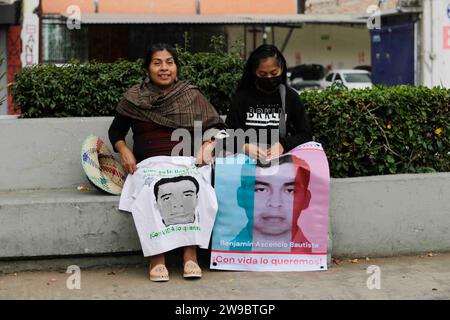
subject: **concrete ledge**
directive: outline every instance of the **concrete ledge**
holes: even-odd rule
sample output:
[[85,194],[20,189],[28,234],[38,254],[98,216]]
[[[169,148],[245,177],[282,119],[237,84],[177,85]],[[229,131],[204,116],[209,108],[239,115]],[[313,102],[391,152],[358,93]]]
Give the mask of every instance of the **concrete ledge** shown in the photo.
[[[88,183],[81,166],[81,144],[91,134],[99,136],[106,144],[112,150],[108,137],[108,129],[112,121],[113,117],[105,117],[81,118],[57,118],[0,120],[0,144],[2,148],[2,156],[0,160],[0,191],[31,189],[60,189],[71,188]],[[131,134],[126,138],[130,146]],[[117,153],[115,159],[120,159]]]
[[408,174],[353,178],[339,179],[333,179],[331,189],[330,220],[333,244],[332,254],[338,256],[384,256],[405,255],[433,251],[450,252],[450,173],[436,173],[434,174]]
[[[77,191],[75,187],[87,184],[80,162],[80,150],[82,141],[90,134],[97,134],[110,146],[107,137],[107,130],[112,120],[111,116],[98,118],[33,119],[0,120],[0,143],[3,155],[0,160],[0,259],[18,259],[35,257],[127,253],[141,251],[140,245],[131,214],[117,211],[119,198],[95,191]],[[450,173],[399,175],[339,179],[332,179],[330,211],[330,248],[333,256],[344,257],[372,257],[405,255],[435,251],[445,252],[450,250]],[[127,139],[130,143],[130,134]]]
[[97,191],[49,190],[33,190],[17,192],[6,192],[0,193],[0,252],[0,258],[17,257],[29,257],[103,253],[130,252],[141,250],[140,244],[131,214],[117,210],[119,197],[106,195]]
[[[134,252],[126,252],[102,254],[80,255],[69,255],[50,257],[28,257],[5,259],[0,259],[0,274],[4,274],[27,271],[54,271],[65,272],[69,266],[76,265],[83,269],[88,269],[114,267],[122,266],[147,267],[149,263],[149,259],[143,256],[141,250]],[[166,255],[166,264],[169,268],[174,267],[179,267],[181,262],[182,253],[182,249],[175,249]],[[208,266],[210,262],[210,250],[198,250],[198,259],[201,265]]]
[[[330,227],[331,235],[330,248],[333,256],[344,257],[373,257],[407,255],[428,252],[443,252],[450,251],[450,206],[449,198],[450,186],[450,173],[436,174],[396,175],[332,180],[330,214]],[[54,256],[132,252],[141,250],[132,215],[117,210],[119,197],[106,195],[97,191],[57,190],[30,190],[18,192],[0,192],[0,258]]]
[[143,257],[141,253],[129,254],[122,253],[118,255],[105,255],[83,256],[79,255],[73,256],[68,256],[53,258],[46,257],[44,258],[32,258],[8,260],[0,260],[0,274],[8,274],[27,271],[52,271],[65,272],[70,265],[78,265],[81,269],[94,268],[105,268],[115,266],[131,266],[142,267],[148,265],[148,259]]

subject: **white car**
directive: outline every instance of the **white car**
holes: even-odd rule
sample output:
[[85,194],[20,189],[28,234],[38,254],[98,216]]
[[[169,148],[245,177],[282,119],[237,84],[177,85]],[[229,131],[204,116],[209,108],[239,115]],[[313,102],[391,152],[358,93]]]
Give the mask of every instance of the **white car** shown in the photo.
[[327,87],[331,86],[334,82],[340,82],[349,89],[359,89],[370,88],[373,86],[370,72],[364,70],[346,69],[341,69],[339,70],[334,70],[330,71],[327,75],[322,81],[322,87]]

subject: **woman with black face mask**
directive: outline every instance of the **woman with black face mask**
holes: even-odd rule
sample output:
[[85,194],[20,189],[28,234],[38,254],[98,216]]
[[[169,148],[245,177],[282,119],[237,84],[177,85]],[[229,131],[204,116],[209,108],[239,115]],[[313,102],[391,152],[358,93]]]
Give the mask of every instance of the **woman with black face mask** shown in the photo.
[[[297,92],[286,85],[286,61],[282,54],[275,46],[266,44],[260,46],[252,52],[246,63],[243,74],[231,103],[231,107],[226,120],[228,127],[232,129],[243,129],[247,137],[244,142],[234,140],[233,144],[227,143],[227,148],[229,152],[230,145],[234,145],[234,152],[243,152],[252,157],[259,160],[271,160],[301,144],[312,140],[312,133],[309,118]],[[282,95],[285,95],[285,112],[282,111]],[[242,136],[236,135],[234,139],[242,140]],[[285,87],[285,92],[280,89],[280,85]],[[280,132],[280,126],[284,127]],[[284,120],[282,114],[286,115]]]

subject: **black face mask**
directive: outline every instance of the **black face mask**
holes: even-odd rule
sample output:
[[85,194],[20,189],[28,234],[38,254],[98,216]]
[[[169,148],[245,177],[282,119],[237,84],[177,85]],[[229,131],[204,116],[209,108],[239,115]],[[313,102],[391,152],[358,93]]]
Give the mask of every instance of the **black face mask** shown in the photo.
[[273,77],[267,78],[269,77],[260,77],[256,76],[256,79],[255,84],[261,89],[268,92],[271,92],[276,90],[282,82],[282,77],[280,74],[279,76]]

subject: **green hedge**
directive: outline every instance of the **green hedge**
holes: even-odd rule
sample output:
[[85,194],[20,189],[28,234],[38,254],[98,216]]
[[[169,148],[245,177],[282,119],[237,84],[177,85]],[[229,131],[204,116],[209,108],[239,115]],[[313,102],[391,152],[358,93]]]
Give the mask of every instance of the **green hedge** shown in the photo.
[[431,89],[425,87],[403,86],[388,87],[378,86],[372,89],[352,90],[336,87],[320,91],[306,91],[301,94],[312,121],[315,140],[322,143],[329,159],[330,170],[333,177],[352,177],[400,173],[439,172],[450,171],[450,115],[449,110],[450,90],[436,87]]
[[12,89],[14,99],[21,109],[23,117],[30,118],[51,117],[86,116],[108,116],[113,115],[114,109],[121,98],[126,89],[139,82],[144,76],[139,63],[135,62],[120,61],[114,64],[90,63],[85,65],[78,63],[68,64],[60,67],[53,65],[37,65],[25,68],[15,76],[15,82]]
[[[124,92],[133,85],[142,81],[144,74],[141,60],[135,62],[121,61],[111,64],[91,62],[87,64],[73,63],[59,67],[52,65],[38,65],[26,68],[16,75],[13,90],[14,99],[21,108],[23,117],[33,117],[102,116],[108,116],[112,115],[117,104],[121,99]],[[225,114],[229,106],[229,102],[243,68],[243,61],[237,53],[224,53],[218,50],[212,53],[197,53],[193,54],[183,49],[177,49],[180,58],[181,70],[180,79],[187,79],[198,85],[203,92],[220,113]]]
[[227,114],[232,96],[236,88],[238,82],[242,75],[244,62],[239,54],[235,52],[229,53],[225,53],[222,49],[223,44],[221,39],[213,37],[212,44],[214,51],[213,53],[195,53],[193,54],[186,50],[179,50],[179,55],[181,67],[181,73],[180,78],[189,80],[193,83],[197,85],[220,114]]
[[[332,177],[347,177],[377,175],[382,174],[450,171],[450,116],[449,112],[450,90],[442,88],[433,88],[406,86],[387,87],[379,86],[370,89],[349,91],[344,88],[334,87],[319,91],[306,91],[301,94],[311,118],[316,140],[322,143],[328,156]],[[107,116],[111,115],[126,89],[144,79],[140,61],[134,62],[121,61],[113,64],[90,63],[85,65],[75,64],[58,67],[50,65],[40,65],[24,69],[16,75],[16,81],[13,87],[14,98],[21,107],[25,117]],[[217,52],[192,54],[184,50],[179,50],[180,62],[182,66],[181,78],[189,79],[198,85],[221,114],[225,114],[231,97],[242,71],[243,63],[238,54]]]

